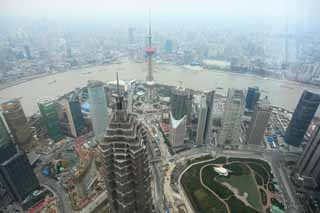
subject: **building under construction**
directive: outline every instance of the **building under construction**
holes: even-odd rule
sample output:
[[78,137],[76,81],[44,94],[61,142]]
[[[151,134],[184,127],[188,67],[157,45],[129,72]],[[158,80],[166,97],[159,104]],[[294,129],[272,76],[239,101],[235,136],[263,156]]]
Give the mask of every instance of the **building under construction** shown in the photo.
[[57,103],[53,100],[48,99],[44,99],[40,101],[39,100],[38,105],[39,108],[45,127],[46,125],[48,137],[55,141],[59,141],[60,140],[64,137],[61,130],[60,126],[59,119],[57,111]]
[[146,147],[146,143],[148,143],[147,130],[143,123],[137,120],[136,116],[132,114],[128,114],[125,106],[124,105],[123,99],[118,90],[117,100],[113,110],[109,125],[105,134],[104,138],[100,143],[97,148],[98,157],[97,162],[97,168],[104,178],[106,185],[111,212],[116,213],[139,213],[143,212],[147,213],[152,212],[152,204],[150,171]]
[[3,115],[8,126],[15,143],[21,148],[25,148],[26,145],[31,141],[32,137],[32,131],[29,126],[26,117],[19,99],[13,99],[8,101],[1,104],[1,108],[3,112]]

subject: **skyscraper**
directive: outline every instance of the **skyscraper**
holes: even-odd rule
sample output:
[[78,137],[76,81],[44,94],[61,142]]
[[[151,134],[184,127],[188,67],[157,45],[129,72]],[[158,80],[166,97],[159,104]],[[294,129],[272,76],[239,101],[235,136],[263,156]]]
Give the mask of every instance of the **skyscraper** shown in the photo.
[[172,146],[173,147],[178,147],[184,145],[184,140],[186,136],[187,130],[186,123],[187,125],[187,117],[185,114],[181,119],[177,120],[175,119],[174,118],[171,112],[170,115],[170,122],[169,137],[170,143]]
[[180,88],[174,88],[172,91],[172,92],[170,100],[171,104],[171,109],[172,115],[175,120],[179,120],[184,117],[183,116],[187,115],[189,116],[191,108],[191,99],[189,94],[187,90],[184,88],[178,87]]
[[238,146],[239,144],[240,133],[241,125],[241,120],[244,110],[245,98],[244,94],[242,90],[229,89],[226,104],[224,110],[222,124],[222,126],[219,132],[218,144],[222,146]]
[[205,127],[204,133],[204,137],[205,143],[208,143],[209,137],[211,136],[212,128],[213,113],[214,107],[213,109],[214,103],[214,95],[215,91],[211,91],[207,93],[206,97],[207,113]]
[[25,54],[28,60],[30,60],[32,58],[30,49],[31,48],[27,45],[24,46]]
[[70,94],[72,95],[63,98],[58,101],[58,112],[60,121],[60,125],[62,130],[64,134],[75,137],[78,137],[83,132],[84,126],[84,121],[82,113],[78,95],[74,93]]
[[38,102],[38,106],[42,117],[42,122],[43,120],[45,127],[46,125],[47,133],[48,137],[55,141],[57,141],[61,140],[64,136],[62,133],[60,125],[59,118],[57,110],[57,103],[55,100],[51,100],[51,99],[46,98],[44,99],[43,99]]
[[15,145],[11,143],[8,143],[0,145],[0,181],[12,198],[18,202],[22,202],[28,195],[39,187],[39,183],[30,163],[25,153],[21,151],[16,149]]
[[102,137],[105,133],[108,123],[107,103],[105,91],[103,82],[97,81],[89,81],[88,84],[88,88],[90,107],[93,130],[94,135],[98,138]]
[[261,145],[261,142],[263,138],[265,130],[268,124],[269,119],[271,114],[271,109],[269,100],[266,98],[260,101],[255,109],[255,110],[252,117],[247,134],[247,143],[250,144],[257,145]]
[[202,95],[200,103],[199,115],[198,120],[197,131],[196,140],[196,144],[199,145],[203,145],[205,141],[204,142],[205,136],[206,122],[208,110],[206,96]]
[[3,116],[0,111],[0,145],[3,144],[11,142],[11,139],[9,134],[5,125],[4,120],[2,116]]
[[291,120],[286,131],[284,139],[287,144],[297,147],[303,142],[303,139],[306,132],[316,112],[320,102],[320,95],[308,91],[304,91],[294,112]]
[[318,123],[312,135],[312,136],[308,142],[304,151],[298,162],[297,166],[299,175],[306,178],[311,178],[313,183],[314,183],[319,186],[320,186],[320,163],[319,165],[320,159],[320,124]]
[[24,112],[21,104],[19,100],[17,99],[13,99],[8,101],[1,104],[2,112],[3,110],[3,115],[12,135],[15,143],[21,148],[23,148],[31,141],[32,137],[32,131],[29,126]]
[[255,106],[259,99],[260,95],[259,88],[257,87],[249,87],[247,91],[246,100],[246,108],[250,110],[254,110]]
[[138,120],[136,116],[132,114],[127,114],[127,111],[123,101],[123,96],[118,92],[117,100],[115,104],[108,128],[104,137],[97,147],[98,156],[97,163],[99,171],[101,172],[104,178],[109,195],[108,198],[112,213],[125,213],[130,212],[135,213],[146,212],[152,212],[152,201],[150,185],[150,170],[148,162],[147,145],[151,140],[147,129],[142,122]]

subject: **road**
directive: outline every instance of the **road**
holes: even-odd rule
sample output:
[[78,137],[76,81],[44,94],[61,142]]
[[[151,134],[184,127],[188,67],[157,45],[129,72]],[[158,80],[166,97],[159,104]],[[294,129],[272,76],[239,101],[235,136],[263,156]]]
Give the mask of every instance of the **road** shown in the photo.
[[57,200],[59,211],[62,213],[67,213],[72,212],[72,209],[70,201],[68,196],[61,185],[53,179],[51,178],[45,177],[41,174],[38,174],[38,179],[41,185],[42,185],[48,188],[52,191],[53,191],[56,196],[57,196]]
[[[149,158],[152,174],[154,178],[154,202],[159,212],[165,212],[165,204],[163,186],[163,175],[160,161],[153,161],[154,159],[158,159],[158,157],[155,151],[156,145],[151,139],[148,139],[149,143],[145,144],[147,145],[147,150],[149,154]],[[148,126],[149,132],[151,128],[150,126],[147,122],[143,121],[142,121],[147,128]],[[150,133],[148,137],[151,137]]]

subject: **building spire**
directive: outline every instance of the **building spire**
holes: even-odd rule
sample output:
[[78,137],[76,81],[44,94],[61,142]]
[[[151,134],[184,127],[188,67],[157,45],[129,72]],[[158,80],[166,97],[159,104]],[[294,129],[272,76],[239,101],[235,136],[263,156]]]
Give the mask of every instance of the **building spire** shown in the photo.
[[117,96],[116,100],[117,98],[116,102],[117,110],[122,110],[123,108],[123,96],[122,98],[120,90],[119,81],[118,72],[116,72],[117,82]]
[[149,28],[148,43],[148,47],[151,48],[152,46],[152,38],[151,23],[151,10],[149,7]]

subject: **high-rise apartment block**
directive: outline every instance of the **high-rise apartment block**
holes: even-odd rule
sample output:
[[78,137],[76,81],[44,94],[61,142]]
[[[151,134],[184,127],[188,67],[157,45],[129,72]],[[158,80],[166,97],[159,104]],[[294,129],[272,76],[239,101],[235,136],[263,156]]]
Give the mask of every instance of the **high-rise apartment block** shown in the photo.
[[228,92],[227,100],[225,106],[223,115],[222,126],[219,132],[218,144],[222,146],[230,146],[237,147],[239,144],[240,132],[241,128],[242,116],[244,111],[245,97],[245,96],[242,90],[229,89]]
[[42,120],[45,126],[46,126],[47,132],[48,137],[55,141],[57,141],[61,140],[64,136],[61,130],[59,118],[57,110],[57,101],[53,100],[46,98],[47,99],[43,99],[38,102],[38,106],[42,117]]
[[151,178],[150,175],[150,170],[148,162],[147,145],[151,140],[147,129],[141,121],[133,114],[128,114],[125,105],[124,107],[123,97],[118,94],[116,106],[114,106],[113,112],[106,133],[97,148],[98,156],[97,163],[98,169],[103,175],[109,195],[108,200],[112,213],[131,213],[152,212],[152,199],[150,185]]
[[249,127],[247,134],[247,143],[253,145],[261,145],[264,135],[265,130],[268,124],[269,119],[271,114],[271,108],[269,100],[266,98],[259,102],[254,111]]
[[320,95],[308,91],[304,91],[294,112],[292,118],[286,131],[284,139],[287,144],[297,147],[299,147],[303,140],[305,134],[318,108],[320,101]]
[[108,111],[106,96],[105,92],[104,85],[102,82],[98,81],[89,81],[88,84],[89,101],[90,105],[91,118],[92,122],[93,132],[96,138],[102,138],[105,133],[108,123],[108,114],[107,109]]

